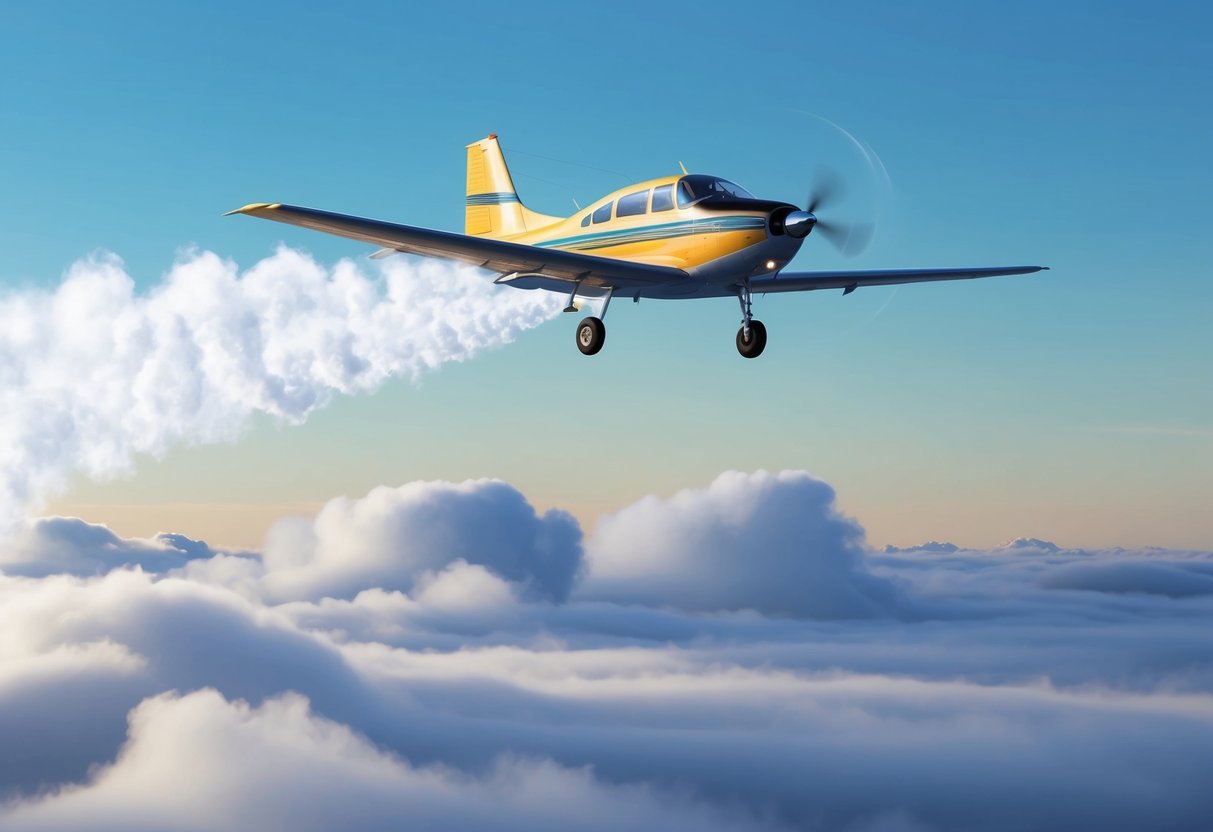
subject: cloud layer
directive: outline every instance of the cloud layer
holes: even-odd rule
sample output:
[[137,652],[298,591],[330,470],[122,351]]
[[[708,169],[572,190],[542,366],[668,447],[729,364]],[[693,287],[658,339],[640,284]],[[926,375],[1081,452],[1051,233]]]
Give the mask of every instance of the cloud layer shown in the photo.
[[16,806],[5,820],[8,829],[80,828],[91,818],[104,817],[106,826],[133,830],[179,828],[185,818],[191,827],[218,830],[278,829],[420,829],[613,830],[620,829],[723,830],[741,828],[677,797],[660,799],[643,787],[609,786],[595,779],[587,768],[571,769],[543,761],[502,758],[486,776],[470,777],[445,765],[417,768],[380,749],[345,726],[316,716],[302,696],[287,694],[267,700],[258,707],[228,701],[211,689],[183,696],[166,694],[145,700],[130,715],[129,738],[115,763],[95,773],[86,786],[64,790],[53,799]]
[[1213,552],[1073,551],[1041,541],[984,552],[939,543],[911,551],[867,552],[859,523],[838,513],[830,486],[800,472],[731,474],[667,499],[647,498],[606,519],[586,542],[567,514],[535,512],[523,495],[499,482],[416,483],[331,502],[312,519],[283,522],[260,553],[225,552],[176,536],[130,541],[76,520],[49,517],[33,525],[0,566],[0,824],[4,829],[325,828],[592,828],[922,830],[1203,828],[1213,811],[1206,773],[1213,768]]
[[75,472],[102,479],[129,471],[137,454],[160,455],[175,444],[223,441],[236,435],[254,412],[298,423],[334,395],[372,391],[392,375],[413,378],[448,361],[464,360],[480,350],[503,344],[558,312],[560,302],[543,292],[504,291],[474,271],[434,261],[413,262],[403,257],[361,265],[345,259],[328,269],[301,252],[284,247],[241,274],[235,264],[209,252],[189,252],[150,292],[139,293],[117,257],[104,254],[72,265],[57,288],[0,295],[0,466],[0,525],[11,528],[28,507],[59,490]]

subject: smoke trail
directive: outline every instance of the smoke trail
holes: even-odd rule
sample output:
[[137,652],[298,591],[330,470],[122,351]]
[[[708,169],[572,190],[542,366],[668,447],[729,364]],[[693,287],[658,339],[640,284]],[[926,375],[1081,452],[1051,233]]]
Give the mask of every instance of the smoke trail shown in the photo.
[[137,454],[161,455],[179,442],[206,443],[233,439],[255,411],[297,424],[336,394],[368,393],[393,376],[416,378],[425,371],[503,344],[558,313],[561,300],[547,293],[498,289],[476,271],[436,261],[389,260],[370,265],[371,273],[347,259],[328,269],[306,254],[283,247],[242,274],[234,263],[209,252],[188,252],[158,286],[139,294],[119,258],[107,253],[73,264],[58,288],[0,295],[0,529],[9,527],[48,496],[61,490],[76,471],[101,479],[130,471]]

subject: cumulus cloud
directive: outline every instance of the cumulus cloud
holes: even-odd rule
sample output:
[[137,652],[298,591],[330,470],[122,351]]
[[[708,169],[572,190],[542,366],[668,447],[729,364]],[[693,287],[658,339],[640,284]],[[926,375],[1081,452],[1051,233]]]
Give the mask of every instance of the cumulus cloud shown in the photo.
[[[410,590],[419,578],[433,584],[435,574],[458,562],[483,567],[498,577],[516,585],[522,593],[553,600],[566,599],[582,566],[581,529],[569,513],[553,509],[540,516],[520,492],[501,481],[480,480],[461,483],[419,482],[396,488],[379,487],[358,500],[340,498],[329,501],[314,518],[294,518],[281,521],[270,530],[264,555],[265,564],[264,591],[278,600],[352,596],[362,589]],[[429,590],[433,596],[445,588],[449,598],[455,579],[475,580],[475,573],[464,568]]]
[[924,552],[949,554],[959,551],[960,547],[953,543],[936,541],[932,540],[924,543],[909,547],[898,547],[894,545],[886,545],[882,551],[888,554],[903,552]]
[[705,611],[754,609],[769,613],[824,618],[862,617],[889,613],[897,602],[896,584],[864,569],[865,546],[862,526],[836,510],[834,489],[804,472],[786,471],[776,474],[761,471],[753,474],[725,472],[706,488],[682,491],[665,501],[653,495],[600,520],[589,552],[593,570],[584,591],[587,597]]
[[298,423],[334,395],[372,391],[392,375],[413,378],[448,361],[464,360],[480,350],[503,344],[560,311],[560,302],[545,293],[502,290],[473,270],[433,261],[414,262],[402,257],[364,265],[345,259],[328,269],[303,252],[282,248],[246,271],[210,252],[190,252],[174,265],[160,284],[141,294],[117,257],[105,254],[73,264],[57,288],[9,292],[0,297],[0,465],[0,523],[11,528],[28,506],[61,489],[74,473],[102,479],[129,471],[138,454],[159,455],[180,442],[204,443],[233,439],[254,412]]
[[[185,562],[156,573],[139,566],[147,548],[176,545],[74,531],[75,554],[58,573],[0,574],[0,798],[0,829],[277,828],[682,828],[866,830],[1201,829],[1213,812],[1206,774],[1213,765],[1213,595],[1203,591],[1213,566],[1211,552],[1049,550],[1038,545],[981,551],[944,547],[881,553],[866,552],[861,526],[837,512],[830,487],[802,473],[731,475],[668,499],[646,498],[599,524],[582,563],[575,522],[539,515],[509,486],[491,481],[420,483],[331,504],[309,521],[290,521],[260,553],[236,554],[194,548]],[[670,598],[643,586],[643,561],[622,550],[623,534],[658,564],[649,568]],[[20,563],[56,546],[53,536],[34,536]],[[1126,567],[1093,581],[1080,567]],[[775,547],[792,565],[764,555],[757,544]],[[816,584],[840,595],[832,607]],[[73,568],[94,561],[109,571]]]
[[1025,551],[1049,553],[1055,553],[1061,550],[1058,545],[1050,541],[1043,540],[1036,538],[1028,538],[1020,537],[1012,540],[997,548],[1007,551]]

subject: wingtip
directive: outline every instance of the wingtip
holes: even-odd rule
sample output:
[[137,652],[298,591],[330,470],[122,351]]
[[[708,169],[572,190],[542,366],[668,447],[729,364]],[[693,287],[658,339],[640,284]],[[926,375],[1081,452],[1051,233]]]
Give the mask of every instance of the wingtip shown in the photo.
[[228,216],[236,214],[251,214],[261,210],[274,210],[279,208],[281,204],[277,203],[252,203],[225,213],[222,216]]

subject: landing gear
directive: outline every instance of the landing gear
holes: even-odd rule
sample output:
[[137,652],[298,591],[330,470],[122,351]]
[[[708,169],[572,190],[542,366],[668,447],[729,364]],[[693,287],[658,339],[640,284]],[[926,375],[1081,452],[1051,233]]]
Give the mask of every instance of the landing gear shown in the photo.
[[576,341],[578,349],[585,355],[594,355],[600,351],[605,341],[605,325],[601,319],[590,316],[581,321],[576,332]]
[[738,296],[742,314],[742,324],[736,336],[736,345],[739,352],[744,358],[755,358],[762,354],[767,342],[767,335],[765,327],[762,322],[752,318],[752,299],[748,283],[739,287]]
[[762,322],[757,320],[750,320],[748,335],[744,325],[738,330],[736,338],[736,345],[739,352],[744,358],[756,358],[763,352],[767,341],[767,332]]

